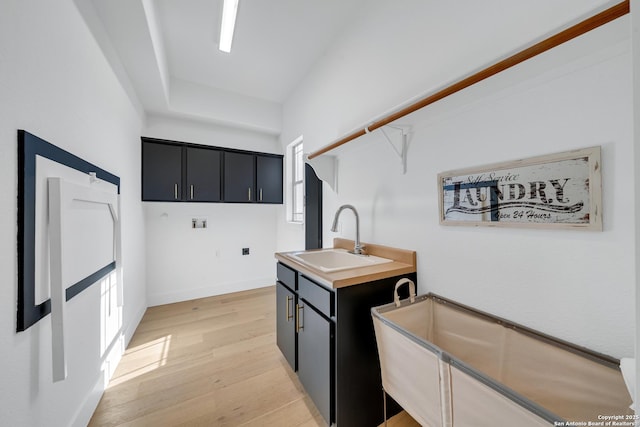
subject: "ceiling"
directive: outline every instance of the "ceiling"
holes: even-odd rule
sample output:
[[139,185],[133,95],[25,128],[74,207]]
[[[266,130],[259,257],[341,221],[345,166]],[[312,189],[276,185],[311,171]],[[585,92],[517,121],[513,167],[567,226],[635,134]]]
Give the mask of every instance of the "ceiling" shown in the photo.
[[[347,44],[365,64],[375,67],[384,66],[372,52],[399,50],[397,57],[411,57],[411,49],[429,52],[428,59],[439,67],[404,67],[406,81],[421,80],[426,88],[450,79],[451,70],[465,70],[501,56],[588,13],[605,6],[614,0],[548,0],[522,3],[505,0],[450,2],[419,0],[397,3],[385,0],[240,0],[231,54],[217,49],[223,0],[74,0],[116,74],[135,105],[149,115],[194,120],[256,131],[276,136],[281,133],[283,104],[315,66],[324,62],[336,65],[341,59],[340,48]],[[364,84],[370,76],[358,75],[352,83],[363,93],[369,92]],[[382,79],[386,72],[396,72],[392,64],[384,69],[377,69],[376,79]],[[369,21],[361,19],[372,11],[376,12]],[[407,15],[406,5],[411,6],[411,15]],[[400,25],[389,26],[392,21]]]
[[276,135],[280,133],[282,104],[357,12],[364,0],[240,0],[231,54],[222,52],[217,49],[223,0],[75,0],[119,78],[123,80],[148,114],[175,116],[252,129]]

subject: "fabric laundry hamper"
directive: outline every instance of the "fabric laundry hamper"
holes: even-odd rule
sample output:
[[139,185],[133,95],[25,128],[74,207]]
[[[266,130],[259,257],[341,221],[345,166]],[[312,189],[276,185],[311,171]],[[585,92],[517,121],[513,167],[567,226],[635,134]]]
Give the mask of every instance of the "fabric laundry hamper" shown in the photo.
[[616,415],[630,419],[634,417],[630,406],[632,401],[619,368],[619,361],[560,340],[432,294],[416,297],[412,282],[411,299],[399,301],[396,288],[396,302],[372,309],[372,314],[380,360],[383,388],[421,425],[430,427],[447,426],[465,427],[586,425],[603,422],[603,416]]

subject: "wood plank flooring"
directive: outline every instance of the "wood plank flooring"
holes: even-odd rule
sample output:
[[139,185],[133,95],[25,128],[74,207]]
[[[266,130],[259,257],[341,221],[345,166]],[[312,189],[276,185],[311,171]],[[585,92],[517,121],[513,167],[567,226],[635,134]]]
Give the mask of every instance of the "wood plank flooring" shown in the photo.
[[[275,344],[275,286],[255,290],[148,308],[90,422],[90,427],[125,426],[237,426],[318,427],[326,425]],[[419,426],[409,416],[403,413],[389,421],[388,427]]]

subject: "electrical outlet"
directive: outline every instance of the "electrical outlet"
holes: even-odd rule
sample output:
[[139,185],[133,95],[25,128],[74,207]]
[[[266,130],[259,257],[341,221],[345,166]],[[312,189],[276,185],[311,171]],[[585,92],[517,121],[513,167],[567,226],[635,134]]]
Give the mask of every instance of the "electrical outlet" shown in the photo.
[[248,248],[242,248],[242,255],[249,255],[250,253],[250,249]]
[[192,228],[196,229],[197,228],[207,228],[207,219],[205,218],[193,218],[192,221]]

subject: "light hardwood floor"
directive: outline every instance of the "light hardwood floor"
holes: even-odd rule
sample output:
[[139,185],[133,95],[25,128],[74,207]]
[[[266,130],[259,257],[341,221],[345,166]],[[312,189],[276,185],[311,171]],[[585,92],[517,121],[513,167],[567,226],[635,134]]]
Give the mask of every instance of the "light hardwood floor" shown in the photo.
[[[148,308],[88,426],[250,426],[304,427],[326,426],[323,420],[275,345],[275,286],[255,290]],[[389,427],[419,426],[407,414],[401,414],[388,422]]]

